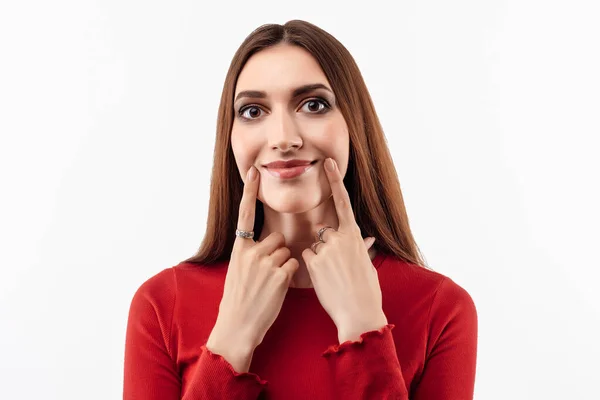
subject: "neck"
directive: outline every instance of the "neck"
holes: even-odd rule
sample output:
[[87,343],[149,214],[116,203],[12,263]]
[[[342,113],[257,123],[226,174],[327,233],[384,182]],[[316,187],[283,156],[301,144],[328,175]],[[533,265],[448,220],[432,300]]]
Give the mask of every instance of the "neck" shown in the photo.
[[[264,222],[260,237],[257,241],[261,241],[274,232],[279,232],[283,234],[285,238],[285,246],[291,250],[291,258],[295,258],[299,263],[299,267],[293,278],[291,286],[298,288],[309,288],[313,287],[307,268],[301,254],[306,248],[310,249],[311,244],[317,241],[317,224],[324,224],[332,227],[337,230],[339,225],[339,222],[332,196],[327,200],[315,208],[301,213],[281,213],[272,209],[263,202],[264,214]],[[375,255],[373,246],[369,252],[372,260]]]
[[297,288],[306,287],[313,287],[303,259],[301,255],[304,250],[310,247],[312,243],[316,242],[317,224],[321,223],[331,226],[335,229],[339,227],[339,223],[332,196],[328,199],[315,208],[301,213],[281,213],[269,207],[264,203],[264,222],[259,241],[263,240],[273,232],[279,232],[283,234],[285,238],[285,246],[291,250],[291,257],[299,261],[299,268],[293,279],[292,286]]

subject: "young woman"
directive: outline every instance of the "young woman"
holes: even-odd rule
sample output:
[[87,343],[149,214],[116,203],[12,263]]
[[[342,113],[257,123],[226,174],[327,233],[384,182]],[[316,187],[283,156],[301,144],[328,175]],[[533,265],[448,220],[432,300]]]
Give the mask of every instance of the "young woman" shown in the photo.
[[282,25],[263,25],[249,35],[235,54],[226,78],[219,111],[207,230],[198,254],[149,278],[134,294],[129,314],[125,354],[124,399],[364,399],[463,400],[473,397],[477,342],[477,312],[469,294],[449,278],[426,267],[411,233],[400,186],[375,109],[356,63],[344,46],[328,33],[307,22],[295,20]]

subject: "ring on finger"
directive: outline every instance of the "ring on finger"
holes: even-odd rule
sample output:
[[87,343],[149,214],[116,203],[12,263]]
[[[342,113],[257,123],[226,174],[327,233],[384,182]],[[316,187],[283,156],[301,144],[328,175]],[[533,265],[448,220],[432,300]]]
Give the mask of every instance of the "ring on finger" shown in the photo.
[[248,238],[253,238],[254,234],[254,232],[252,231],[247,231],[236,229],[236,235],[237,237]]
[[316,242],[311,245],[311,249],[316,255],[316,249],[319,244],[324,243],[326,243],[320,240]]
[[320,228],[317,233],[318,240],[324,243],[323,237],[322,236],[324,232],[328,229],[332,229],[334,228],[330,226],[327,226]]

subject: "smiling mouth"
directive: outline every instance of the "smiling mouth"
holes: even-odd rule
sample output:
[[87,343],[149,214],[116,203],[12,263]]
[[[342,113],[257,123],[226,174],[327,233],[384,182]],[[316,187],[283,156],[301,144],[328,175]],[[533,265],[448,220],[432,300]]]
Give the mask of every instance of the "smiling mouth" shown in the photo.
[[280,179],[292,179],[298,177],[302,175],[313,167],[319,160],[316,160],[307,165],[284,168],[273,168],[265,167],[268,173],[273,176]]

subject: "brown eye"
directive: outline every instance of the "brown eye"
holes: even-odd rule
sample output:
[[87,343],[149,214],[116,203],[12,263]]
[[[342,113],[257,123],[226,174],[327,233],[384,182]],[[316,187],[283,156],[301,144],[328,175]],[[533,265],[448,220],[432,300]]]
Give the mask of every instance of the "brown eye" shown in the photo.
[[307,109],[309,113],[314,113],[312,114],[321,113],[325,110],[330,108],[327,102],[322,99],[311,99],[309,100],[303,104],[303,108],[307,106]]
[[[241,108],[239,111],[239,115],[244,118],[246,119],[250,119],[250,120],[258,118],[260,116],[260,112],[262,112],[262,111],[259,107],[255,106],[248,106]],[[246,112],[249,111],[249,113]]]

